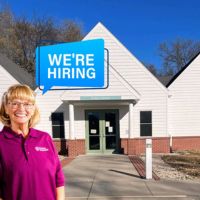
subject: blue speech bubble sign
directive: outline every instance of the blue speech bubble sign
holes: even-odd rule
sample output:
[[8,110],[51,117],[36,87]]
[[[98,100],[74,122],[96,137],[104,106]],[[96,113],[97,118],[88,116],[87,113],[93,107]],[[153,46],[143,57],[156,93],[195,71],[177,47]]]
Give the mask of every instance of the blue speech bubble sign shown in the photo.
[[94,40],[90,40],[78,42],[66,43],[59,44],[46,46],[41,46],[36,48],[36,83],[39,87],[43,86],[43,94],[55,86],[57,87],[80,88],[104,88],[104,39],[94,39]]

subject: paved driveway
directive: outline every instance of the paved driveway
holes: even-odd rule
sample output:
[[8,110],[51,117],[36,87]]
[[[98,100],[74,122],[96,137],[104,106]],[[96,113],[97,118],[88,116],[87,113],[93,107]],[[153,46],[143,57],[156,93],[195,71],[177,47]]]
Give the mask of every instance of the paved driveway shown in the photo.
[[87,200],[85,199],[94,200],[102,200],[113,199],[119,200],[134,199],[138,200],[143,199],[159,199],[163,200],[174,199],[185,200],[200,199],[200,184],[196,183],[188,182],[175,182],[163,180],[158,181],[141,179],[137,172],[134,168],[128,157],[124,155],[116,155],[94,156],[85,156],[79,156],[75,159],[68,165],[63,168],[65,173],[66,181],[66,194],[67,200]]

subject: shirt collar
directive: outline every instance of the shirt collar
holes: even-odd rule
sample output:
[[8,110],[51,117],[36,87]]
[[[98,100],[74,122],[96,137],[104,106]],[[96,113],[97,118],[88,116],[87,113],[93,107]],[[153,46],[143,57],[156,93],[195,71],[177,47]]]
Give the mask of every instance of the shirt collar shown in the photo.
[[[22,137],[22,134],[18,134],[11,129],[10,127],[4,126],[2,131],[5,137],[10,138],[18,138]],[[32,128],[30,128],[29,131],[28,138],[29,136],[35,138],[39,137],[39,133],[38,135],[35,130]]]

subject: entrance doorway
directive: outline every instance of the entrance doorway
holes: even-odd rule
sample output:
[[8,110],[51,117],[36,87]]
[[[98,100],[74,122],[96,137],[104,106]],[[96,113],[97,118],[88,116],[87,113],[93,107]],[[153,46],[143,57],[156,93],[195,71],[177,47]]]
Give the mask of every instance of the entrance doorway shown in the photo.
[[101,154],[108,153],[117,153],[119,148],[119,117],[118,110],[87,110],[85,111],[86,117],[86,137],[87,153],[103,153]]

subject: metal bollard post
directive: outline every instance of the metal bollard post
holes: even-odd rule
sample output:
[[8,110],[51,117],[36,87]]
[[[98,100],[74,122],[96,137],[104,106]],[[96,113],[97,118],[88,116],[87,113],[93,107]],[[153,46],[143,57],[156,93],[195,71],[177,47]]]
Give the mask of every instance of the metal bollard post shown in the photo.
[[146,161],[145,165],[146,164],[145,166],[146,172],[146,179],[152,179],[152,139],[146,139]]

